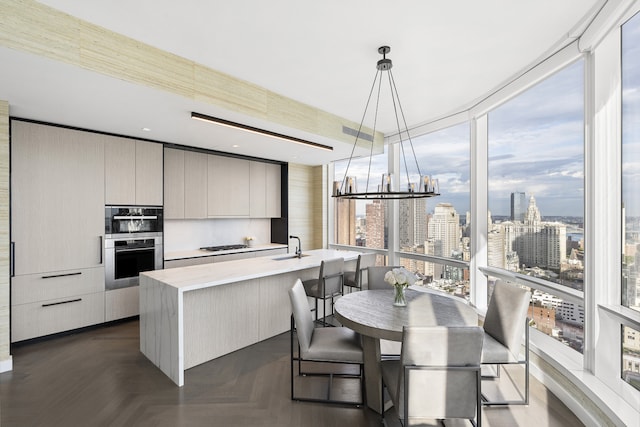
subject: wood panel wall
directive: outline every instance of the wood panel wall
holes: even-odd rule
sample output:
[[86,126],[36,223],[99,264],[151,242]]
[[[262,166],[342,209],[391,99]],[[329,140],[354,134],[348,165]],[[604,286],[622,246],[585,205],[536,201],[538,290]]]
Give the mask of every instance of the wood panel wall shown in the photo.
[[288,221],[290,234],[301,237],[303,251],[313,249],[319,249],[324,247],[324,234],[323,201],[322,166],[309,166],[289,163],[289,176],[288,189],[289,195],[288,204],[289,214]]
[[11,364],[10,347],[10,288],[9,265],[10,261],[9,252],[9,187],[10,183],[9,170],[10,157],[9,156],[9,104],[5,101],[0,101],[0,372],[6,369],[10,369],[10,366],[6,366],[7,362]]
[[[3,23],[0,27],[0,45],[13,49],[24,51],[74,65],[129,82],[154,88],[198,101],[217,105],[223,108],[350,144],[354,143],[353,136],[343,133],[343,126],[358,130],[358,124],[313,107],[282,96],[261,87],[135,40],[84,21],[32,0],[3,0],[0,4],[0,14],[3,18]],[[376,131],[375,138],[376,150],[382,151],[383,135]],[[369,142],[363,140],[358,143],[369,147]],[[372,134],[372,129],[364,129],[366,133]]]

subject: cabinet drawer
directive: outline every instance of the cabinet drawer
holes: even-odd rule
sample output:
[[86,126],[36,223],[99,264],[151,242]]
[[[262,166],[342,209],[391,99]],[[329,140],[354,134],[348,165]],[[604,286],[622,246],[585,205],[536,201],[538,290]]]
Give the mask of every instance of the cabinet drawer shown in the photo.
[[79,328],[104,322],[104,291],[99,293],[85,294],[67,298],[61,298],[26,304],[13,305],[11,312],[11,341],[14,342]]
[[21,275],[13,277],[11,281],[12,291],[12,305],[24,304],[60,298],[65,298],[78,295],[104,291],[104,284],[105,278],[104,267],[61,271],[49,273],[42,273],[26,275]]
[[206,264],[214,262],[214,256],[203,256],[205,257],[185,258],[184,259],[166,260],[164,262],[164,269],[183,267],[195,265]]
[[135,316],[139,314],[139,287],[135,286],[113,290],[105,291],[105,321],[109,322],[115,320]]

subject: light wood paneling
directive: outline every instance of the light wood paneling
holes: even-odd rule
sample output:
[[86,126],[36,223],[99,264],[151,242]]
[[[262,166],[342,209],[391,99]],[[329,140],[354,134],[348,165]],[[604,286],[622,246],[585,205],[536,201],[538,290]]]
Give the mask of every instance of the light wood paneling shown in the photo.
[[9,104],[5,101],[0,101],[0,362],[10,359],[10,316],[9,312],[10,300],[10,276],[9,231],[9,188],[10,184],[9,169]]
[[105,321],[108,322],[114,320],[126,318],[138,315],[139,313],[139,286],[134,286],[132,287],[122,288],[105,292]]
[[183,219],[185,215],[185,165],[184,161],[185,151],[183,150],[165,148],[164,153],[164,219]]
[[322,168],[289,163],[289,181],[288,185],[289,195],[289,233],[301,237],[303,250],[323,248],[323,235],[322,184],[321,180]]
[[136,192],[135,179],[136,181],[136,152],[135,141],[119,137],[105,138],[105,204],[110,205],[120,205],[135,204]]
[[[353,137],[342,132],[343,125],[357,130],[358,124],[272,92],[254,84],[206,67],[186,59],[73,17],[50,7],[32,0],[5,0],[0,3],[0,15],[4,17],[0,32],[0,45],[44,56],[127,81],[154,88],[251,116],[347,143],[352,145]],[[383,134],[377,131],[375,152],[382,152]],[[372,129],[363,129],[367,133],[372,134]]]
[[250,183],[249,162],[248,160],[212,155],[208,155],[208,215],[211,217],[248,217],[250,212],[250,204],[249,189]]
[[156,206],[161,206],[163,203],[163,148],[162,144],[143,141],[135,141],[135,158],[136,162],[135,167],[135,201],[137,205]]
[[208,154],[186,151],[184,155],[184,214],[185,218],[192,218],[196,219],[207,218],[208,176]]

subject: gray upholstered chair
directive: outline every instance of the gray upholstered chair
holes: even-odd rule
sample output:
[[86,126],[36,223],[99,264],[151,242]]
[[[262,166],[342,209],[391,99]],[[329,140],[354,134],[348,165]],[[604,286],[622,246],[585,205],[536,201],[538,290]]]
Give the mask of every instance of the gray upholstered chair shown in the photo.
[[[494,378],[500,376],[500,365],[513,364],[519,364],[524,365],[525,382],[524,389],[524,396],[522,400],[491,400],[483,395],[483,405],[490,405],[529,404],[529,331],[527,315],[531,297],[531,293],[524,289],[500,280],[497,280],[487,310],[483,326],[485,334],[482,356],[482,365],[496,365],[496,375],[482,377],[487,378]],[[519,356],[524,336],[524,357]]]
[[320,266],[318,278],[305,280],[302,282],[307,296],[315,298],[315,319],[318,323],[318,300],[322,300],[323,315],[321,323],[325,326],[327,325],[326,318],[326,300],[331,298],[331,306],[333,314],[333,300],[335,296],[342,294],[343,282],[343,278],[344,258],[335,258],[328,260],[323,260]]
[[384,277],[387,272],[399,267],[401,266],[371,266],[367,268],[368,284],[368,290],[387,289],[392,289],[391,285],[384,281]]
[[[461,418],[470,420],[474,425],[481,426],[480,362],[482,349],[483,331],[479,326],[469,326],[447,327],[443,326],[425,327],[405,327],[403,329],[402,352],[400,360],[381,361],[381,371],[384,384],[404,426],[413,425],[429,420]],[[384,408],[384,386],[382,402]]]
[[363,272],[365,272],[368,267],[375,265],[377,254],[373,253],[364,253],[359,255],[356,263],[356,267],[354,271],[344,271],[344,281],[343,286],[350,287],[351,290],[356,289],[361,290],[363,282]]
[[[389,290],[393,289],[392,286],[384,281],[384,277],[387,272],[400,267],[398,266],[372,266],[367,268],[368,282],[368,290]],[[400,356],[401,346],[401,342],[392,341],[381,339],[380,341],[381,359],[398,359]]]
[[[299,278],[289,291],[289,295],[292,307],[291,326],[291,400],[316,401],[362,405],[364,398],[363,363],[364,359],[360,336],[352,330],[345,327],[315,328],[304,287]],[[328,394],[326,399],[296,396],[295,389],[296,374],[294,367],[294,361],[298,362],[297,376],[323,375],[329,378]],[[360,378],[360,399],[355,401],[340,400],[331,398],[331,384],[333,377],[339,377]],[[332,373],[328,374],[304,373],[301,367],[302,362],[319,362],[328,364],[337,363],[358,366],[358,374]],[[294,343],[294,329],[297,333],[298,348],[296,356]]]

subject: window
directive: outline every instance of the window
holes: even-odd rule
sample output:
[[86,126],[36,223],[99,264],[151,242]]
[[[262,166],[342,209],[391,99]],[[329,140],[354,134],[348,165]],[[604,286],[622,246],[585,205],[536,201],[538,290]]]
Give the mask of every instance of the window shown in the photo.
[[[387,203],[379,200],[367,200],[335,199],[335,231],[334,240],[336,244],[366,247],[370,248],[383,249],[388,248]],[[342,181],[348,166],[349,175],[355,177],[358,191],[363,192],[367,186],[367,177],[369,169],[369,157],[352,160],[350,165],[348,160],[338,161],[334,163],[334,181]],[[371,158],[371,173],[373,174],[379,171],[387,171],[387,146],[383,154],[375,155]],[[382,172],[378,176],[370,175],[368,189],[376,192],[376,187],[379,183]]]
[[584,112],[583,61],[578,61],[550,77],[491,112],[488,117],[488,194],[489,200],[488,265],[546,281],[559,292],[555,295],[533,290],[532,325],[578,351],[582,351],[583,340],[584,310],[582,306],[562,299],[562,287],[583,291],[584,251]]
[[640,391],[640,331],[634,329],[626,326],[622,326],[622,379]]
[[[399,251],[404,252],[432,255],[466,261],[470,259],[470,236],[468,220],[470,201],[470,147],[469,124],[467,122],[412,139],[415,153],[423,173],[429,174],[438,180],[441,196],[426,199],[404,200],[399,201]],[[418,283],[465,297],[469,295],[469,274],[467,269],[405,257],[399,262],[408,269],[416,273],[420,279]]]
[[622,262],[622,304],[634,310],[640,311],[640,199],[637,190],[640,184],[640,15],[637,15],[622,26],[622,182],[623,248],[624,252]]

